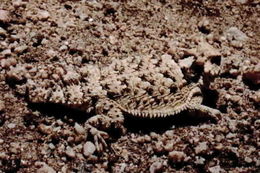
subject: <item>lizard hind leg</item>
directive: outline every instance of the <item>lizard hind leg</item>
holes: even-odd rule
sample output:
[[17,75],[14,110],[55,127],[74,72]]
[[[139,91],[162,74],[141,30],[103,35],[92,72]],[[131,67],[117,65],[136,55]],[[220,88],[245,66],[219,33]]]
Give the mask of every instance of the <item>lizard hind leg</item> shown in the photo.
[[124,121],[124,118],[122,113],[120,109],[119,109],[114,106],[109,105],[108,106],[106,102],[99,102],[101,103],[97,103],[96,108],[97,115],[96,115],[92,117],[86,121],[85,126],[89,134],[93,137],[96,148],[98,152],[102,152],[107,146],[106,140],[110,137],[109,133],[107,132],[110,132],[115,129],[119,129],[121,133],[125,133],[125,129],[123,125]]

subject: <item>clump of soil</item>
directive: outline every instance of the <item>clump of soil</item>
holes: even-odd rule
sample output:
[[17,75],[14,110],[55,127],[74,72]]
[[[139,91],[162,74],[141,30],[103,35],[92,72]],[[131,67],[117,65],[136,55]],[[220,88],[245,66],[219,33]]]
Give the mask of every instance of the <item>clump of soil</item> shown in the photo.
[[[1,0],[0,5],[0,172],[153,172],[208,172],[212,173],[231,172],[258,172],[260,165],[260,117],[259,113],[260,93],[260,63],[259,59],[260,49],[260,31],[258,27],[260,20],[260,3],[256,0],[228,0],[223,2],[193,0],[129,1],[43,0],[30,1],[26,0]],[[92,141],[88,141],[83,124],[91,116],[79,111],[56,105],[42,104],[38,105],[30,104],[24,96],[28,92],[22,86],[26,79],[26,75],[10,75],[9,71],[21,65],[26,65],[32,67],[40,63],[50,64],[62,60],[73,66],[81,66],[87,64],[106,64],[116,58],[139,55],[149,55],[160,56],[165,54],[171,55],[183,70],[186,79],[191,82],[203,81],[204,104],[217,109],[223,113],[222,119],[218,122],[199,116],[197,112],[190,114],[185,112],[175,117],[156,120],[138,119],[130,117],[126,117],[125,125],[128,131],[125,135],[113,135],[108,141],[108,147],[104,152],[98,153]]]

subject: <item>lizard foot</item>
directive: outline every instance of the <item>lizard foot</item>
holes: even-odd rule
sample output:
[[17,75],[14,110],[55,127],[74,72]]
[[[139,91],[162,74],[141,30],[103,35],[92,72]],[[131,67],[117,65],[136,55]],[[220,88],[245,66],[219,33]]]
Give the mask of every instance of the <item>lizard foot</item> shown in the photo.
[[106,140],[109,136],[106,132],[99,130],[96,128],[90,125],[87,125],[87,127],[89,134],[91,134],[93,136],[95,145],[98,152],[102,152],[107,146],[107,144],[105,140],[105,138]]
[[222,118],[222,114],[219,110],[212,108],[209,107],[204,105],[199,105],[195,108],[198,110],[205,113],[209,116],[213,118],[215,121],[219,122]]

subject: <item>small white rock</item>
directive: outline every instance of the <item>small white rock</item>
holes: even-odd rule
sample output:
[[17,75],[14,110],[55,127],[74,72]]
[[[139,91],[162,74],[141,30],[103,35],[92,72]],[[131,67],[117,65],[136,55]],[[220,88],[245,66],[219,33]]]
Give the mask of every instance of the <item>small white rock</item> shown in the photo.
[[66,155],[71,158],[75,158],[76,154],[73,148],[69,147],[68,146],[65,152]]
[[21,0],[14,0],[13,2],[13,6],[16,8],[21,7],[26,5],[26,2],[24,2]]
[[84,135],[86,132],[84,128],[80,125],[77,123],[75,123],[74,127],[76,132],[79,134],[80,134]]
[[205,161],[206,160],[202,157],[200,157],[196,156],[196,159],[194,163],[199,165],[203,165]]
[[43,125],[45,124],[40,124],[38,127],[41,132],[45,134],[51,134],[53,129],[52,128],[51,126]]
[[44,163],[42,167],[35,172],[37,173],[56,173],[56,171],[51,167]]
[[50,13],[48,11],[42,10],[43,11],[39,11],[38,14],[38,19],[42,21],[46,20],[50,17]]
[[116,40],[115,36],[111,35],[109,37],[109,42],[112,44],[116,44],[117,42],[117,38]]
[[5,105],[4,101],[0,100],[0,112],[4,111],[5,107]]
[[10,123],[6,126],[11,129],[15,128],[16,124],[12,123]]
[[50,149],[55,149],[55,147],[53,143],[49,143],[48,145]]
[[179,60],[179,64],[181,68],[186,68],[186,69],[190,68],[192,64],[194,61],[194,57],[190,56],[190,57],[183,59]]
[[91,142],[89,142],[89,141],[85,143],[83,147],[83,153],[86,157],[90,156],[94,153],[96,149],[95,145]]
[[236,2],[237,3],[244,4],[248,2],[248,0],[235,0]]
[[226,32],[226,36],[229,41],[235,40],[236,41],[240,41],[242,42],[247,40],[248,39],[247,35],[240,30],[236,27],[233,27],[229,28]]
[[233,133],[228,133],[226,136],[227,139],[235,138],[237,135]]
[[11,54],[11,50],[10,49],[6,49],[2,51],[1,54],[1,55],[6,56],[12,55]]
[[169,153],[169,156],[168,156],[171,161],[176,162],[181,162],[185,161],[185,160],[187,156],[184,152],[178,151],[173,151]]
[[208,149],[207,142],[202,142],[200,143],[199,144],[199,145],[195,147],[195,153],[197,154],[203,152],[201,151],[206,151]]
[[8,155],[4,152],[0,152],[0,159],[7,159],[8,157]]
[[161,171],[161,170],[163,166],[164,165],[160,162],[157,161],[155,162],[150,166],[149,171],[151,173],[155,173]]
[[210,173],[219,173],[223,172],[223,168],[222,170],[221,168],[218,164],[218,166],[210,167],[209,170]]
[[67,50],[69,48],[65,45],[63,45],[58,49],[61,51]]
[[250,157],[245,157],[245,162],[250,163],[253,161]]
[[55,51],[51,49],[50,49],[46,51],[46,56],[47,54],[48,58],[52,58],[56,56],[57,56],[58,53]]
[[0,22],[7,23],[10,21],[10,15],[9,11],[5,10],[1,10],[0,8]]
[[16,53],[19,54],[24,53],[27,49],[28,47],[25,45],[17,47],[14,49],[15,54]]
[[4,36],[6,34],[6,30],[4,30],[1,26],[0,29],[0,36]]

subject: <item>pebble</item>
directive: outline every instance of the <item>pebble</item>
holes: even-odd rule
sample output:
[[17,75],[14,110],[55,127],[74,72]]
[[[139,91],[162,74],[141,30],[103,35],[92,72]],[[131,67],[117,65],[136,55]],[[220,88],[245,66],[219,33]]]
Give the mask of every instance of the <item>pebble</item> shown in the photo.
[[247,40],[248,38],[245,33],[244,33],[236,27],[233,27],[229,28],[226,32],[226,36],[229,41],[235,40],[236,41],[240,41],[242,42]]
[[210,173],[220,173],[224,171],[225,170],[221,169],[221,168],[218,164],[218,166],[211,167],[208,169]]
[[168,158],[173,162],[182,162],[186,159],[187,155],[183,152],[179,151],[172,151],[171,153],[170,151]]
[[230,100],[234,102],[234,103],[238,103],[243,100],[242,99],[241,97],[237,95],[232,95],[234,96],[231,96]]
[[10,66],[14,66],[18,63],[17,62],[15,58],[7,58],[9,59],[4,59],[0,61],[0,66],[3,68],[9,68]]
[[238,49],[243,48],[243,46],[242,42],[234,40],[233,39],[230,43],[231,46],[235,48],[240,48]]
[[149,171],[150,173],[154,173],[161,172],[162,168],[163,168],[163,164],[160,162],[157,161],[155,162],[150,166]]
[[205,41],[203,41],[199,43],[198,51],[199,53],[204,55],[204,58],[205,56],[208,60],[209,59],[216,57],[220,57],[221,55],[221,51],[220,53],[219,49],[216,48],[211,45],[207,42]]
[[16,124],[12,123],[10,123],[6,126],[11,129],[15,128]]
[[151,132],[150,135],[152,139],[157,139],[159,135],[154,132]]
[[59,49],[60,51],[64,51],[68,49],[69,48],[65,45],[62,45]]
[[22,0],[15,0],[14,2],[13,0],[13,5],[15,8],[24,7],[25,7],[26,3],[27,2],[23,2]]
[[68,146],[65,152],[66,155],[71,158],[75,158],[76,154],[73,148],[69,147]]
[[154,152],[159,153],[163,152],[164,149],[162,141],[158,141],[158,143],[157,141],[154,147]]
[[6,56],[12,55],[11,54],[11,50],[10,49],[6,49],[2,51],[1,54],[1,55]]
[[194,163],[199,165],[203,165],[205,161],[206,160],[202,157],[200,157],[196,156],[196,159]]
[[0,112],[3,112],[5,109],[5,105],[4,101],[0,100]]
[[250,157],[245,157],[245,162],[250,163],[253,161]]
[[109,42],[112,44],[116,44],[117,42],[117,38],[116,40],[115,36],[111,35],[110,37],[109,35]]
[[247,0],[235,0],[236,3],[245,4],[249,1]]
[[83,147],[83,152],[84,156],[88,157],[89,156],[93,154],[95,152],[96,148],[94,144],[91,142],[89,141],[85,143]]
[[0,159],[7,159],[8,157],[8,155],[4,152],[0,152]]
[[195,153],[197,154],[207,150],[208,149],[207,142],[202,142],[200,143],[199,144],[199,145],[195,147]]
[[51,134],[52,132],[52,128],[53,127],[49,126],[43,124],[40,124],[39,127],[39,129],[42,133],[47,134]]
[[24,53],[28,48],[28,46],[24,45],[20,46],[19,46],[14,49],[14,52],[18,54]]
[[257,119],[256,121],[255,119],[254,126],[259,127],[260,127],[260,119]]
[[10,15],[9,11],[5,10],[1,10],[0,8],[0,22],[7,23],[10,21]]
[[239,75],[240,71],[236,69],[231,69],[229,72],[231,75],[235,77]]
[[254,158],[255,164],[258,168],[260,165],[260,159]]
[[190,57],[183,59],[179,60],[179,64],[181,68],[189,69],[193,63],[194,61],[194,57],[190,56]]
[[38,12],[38,16],[37,16],[39,20],[43,21],[47,20],[50,16],[50,13],[47,11],[43,10]]
[[68,142],[70,143],[74,143],[75,142],[75,138],[71,136],[70,135],[67,139]]
[[49,143],[48,145],[50,149],[55,149],[55,145],[53,143]]
[[0,45],[3,49],[8,47],[9,44],[8,43],[4,41],[0,41]]
[[11,153],[18,154],[19,150],[21,149],[20,144],[19,142],[13,142],[9,144],[11,145],[10,146],[9,150]]
[[173,130],[167,130],[165,133],[166,137],[170,139],[174,138],[173,137],[173,133],[174,134]]
[[49,57],[47,58],[52,58],[58,55],[58,52],[55,51],[51,49],[47,50],[46,55]]
[[56,173],[56,172],[53,168],[48,165],[44,163],[42,167],[35,172],[38,173]]
[[218,144],[214,147],[216,150],[222,150],[224,146],[222,146],[224,145],[220,143]]
[[226,137],[228,139],[235,138],[237,135],[234,133],[228,133]]
[[144,138],[145,142],[150,142],[151,141],[151,137],[149,135],[145,135]]
[[0,28],[0,36],[5,36],[6,34],[6,30],[1,27]]
[[198,26],[201,31],[201,32],[205,33],[209,33],[210,31],[210,23],[208,19],[207,18],[203,18],[198,24]]
[[82,126],[77,123],[75,123],[74,128],[76,132],[76,133],[84,135],[86,132],[85,130]]
[[167,143],[165,146],[164,144],[164,149],[169,152],[173,150],[173,142],[171,142]]
[[64,124],[62,120],[59,119],[56,121],[59,126],[62,126]]

